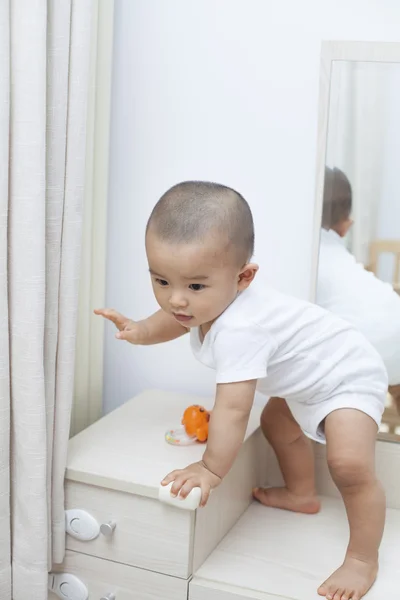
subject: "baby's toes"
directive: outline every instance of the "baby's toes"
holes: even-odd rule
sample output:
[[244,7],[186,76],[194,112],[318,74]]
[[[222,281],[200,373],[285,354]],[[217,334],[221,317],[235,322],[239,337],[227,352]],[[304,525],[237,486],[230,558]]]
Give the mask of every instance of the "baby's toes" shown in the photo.
[[320,595],[325,596],[327,600],[334,600],[335,595],[338,586],[334,587],[328,583],[330,582],[326,582],[319,588],[318,592]]
[[328,583],[327,587],[326,598],[328,600],[341,600],[341,590],[338,590],[337,585],[329,585]]
[[317,592],[320,596],[326,597],[328,593],[328,587],[325,581],[318,589]]

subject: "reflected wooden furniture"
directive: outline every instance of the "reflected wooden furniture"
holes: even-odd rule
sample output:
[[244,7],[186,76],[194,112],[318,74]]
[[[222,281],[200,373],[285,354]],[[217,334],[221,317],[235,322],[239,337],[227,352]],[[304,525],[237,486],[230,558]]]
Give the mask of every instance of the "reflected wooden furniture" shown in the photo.
[[400,294],[400,240],[376,240],[370,243],[370,262],[369,269],[377,276],[377,269],[379,258],[381,254],[393,254],[395,259],[392,283],[395,291]]
[[400,385],[395,386],[389,386],[388,401],[382,419],[382,428],[378,434],[378,439],[386,441],[390,441],[400,443],[400,435],[399,431],[400,425]]
[[397,410],[398,415],[400,415],[400,384],[398,385],[389,386],[389,394],[392,396],[393,402]]
[[382,439],[387,439],[387,436],[395,436],[398,442],[400,439],[400,435],[396,434],[396,430],[400,425],[400,419],[399,414],[395,405],[392,403],[386,407],[384,413],[382,417],[382,423],[385,427],[385,429],[381,431],[382,435]]

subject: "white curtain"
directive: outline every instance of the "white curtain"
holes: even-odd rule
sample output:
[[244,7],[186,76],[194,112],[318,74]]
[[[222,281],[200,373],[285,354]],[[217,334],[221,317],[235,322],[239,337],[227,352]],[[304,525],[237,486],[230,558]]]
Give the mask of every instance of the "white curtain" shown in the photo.
[[387,135],[390,125],[387,119],[389,96],[388,90],[393,73],[391,64],[343,61],[335,61],[332,70],[330,108],[327,148],[327,166],[341,168],[349,178],[353,189],[353,214],[354,224],[349,234],[348,247],[359,262],[368,265],[370,242],[377,237],[386,157]]
[[76,319],[80,257],[82,209],[85,166],[86,116],[92,0],[2,0],[0,7],[0,318],[0,600],[47,600],[47,573],[53,563],[62,562],[64,554],[64,500],[63,487],[73,388]]

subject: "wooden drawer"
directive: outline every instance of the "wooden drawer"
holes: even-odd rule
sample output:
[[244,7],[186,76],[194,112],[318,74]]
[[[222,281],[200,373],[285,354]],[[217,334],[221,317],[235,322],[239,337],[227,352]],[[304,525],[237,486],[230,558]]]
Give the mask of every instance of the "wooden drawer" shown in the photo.
[[[202,399],[163,392],[145,392],[97,422],[70,441],[66,480],[66,509],[80,509],[92,515],[99,525],[112,521],[117,525],[109,538],[101,534],[93,541],[80,541],[67,534],[67,548],[73,551],[122,564],[185,579],[189,578],[241,516],[251,502],[251,488],[261,482],[266,445],[258,426],[261,410],[255,406],[251,414],[245,440],[234,466],[222,484],[211,496],[207,508],[196,511],[188,511],[166,505],[157,500],[160,478],[173,469],[184,467],[201,459],[204,449],[202,444],[178,448],[164,442],[167,423],[179,423],[184,410],[190,404],[203,403]],[[212,407],[212,400],[203,402],[208,409]]]
[[266,468],[266,445],[261,430],[258,430],[245,442],[231,471],[218,488],[212,494],[206,507],[196,511],[196,518],[194,538],[193,573],[197,571],[210,554],[236,523],[252,502],[252,489],[257,486],[263,481]]
[[74,551],[117,562],[186,579],[190,575],[191,559],[191,551],[195,513],[167,506],[154,499],[74,482],[68,482],[66,489],[66,508],[81,508],[88,512],[101,524],[111,521],[117,524],[113,533],[109,538],[101,534],[93,541],[80,541],[67,535],[67,548]]
[[[73,552],[68,550],[63,564],[54,569],[53,572],[66,572],[76,576],[87,586],[89,593],[88,600],[99,600],[109,594],[114,594],[116,600],[186,600],[188,581],[112,562]],[[59,600],[57,595],[50,592],[47,600]]]

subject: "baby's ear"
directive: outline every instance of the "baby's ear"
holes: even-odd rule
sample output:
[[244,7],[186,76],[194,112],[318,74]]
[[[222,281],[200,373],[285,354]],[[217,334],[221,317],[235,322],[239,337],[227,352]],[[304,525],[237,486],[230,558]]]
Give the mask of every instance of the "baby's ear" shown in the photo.
[[254,279],[259,268],[258,264],[253,263],[249,263],[243,267],[239,274],[238,279],[238,291],[242,291],[248,287]]
[[353,220],[349,218],[344,220],[343,220],[338,224],[334,227],[334,229],[339,236],[343,238],[344,237],[345,237],[352,226],[353,224]]

